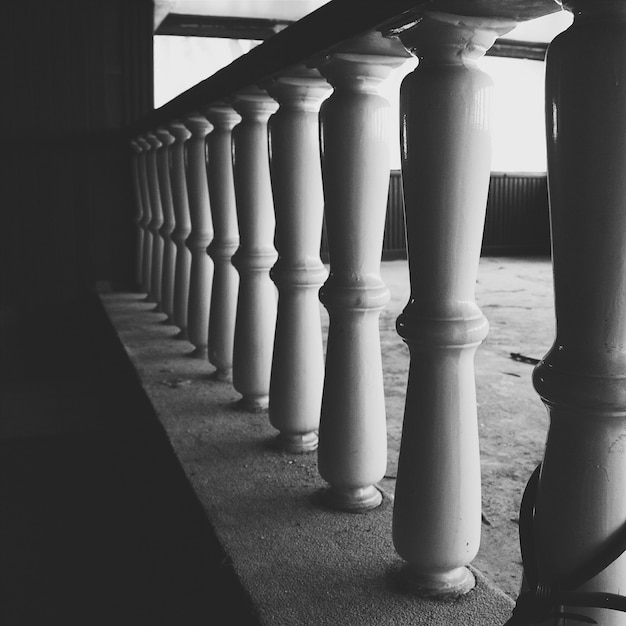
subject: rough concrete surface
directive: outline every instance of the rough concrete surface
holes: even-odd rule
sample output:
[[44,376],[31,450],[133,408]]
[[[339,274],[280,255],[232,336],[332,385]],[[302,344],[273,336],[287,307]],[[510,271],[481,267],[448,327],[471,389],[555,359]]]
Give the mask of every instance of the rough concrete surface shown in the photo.
[[[402,590],[396,579],[400,562],[391,543],[391,504],[408,363],[406,349],[393,330],[395,318],[408,298],[408,275],[405,262],[383,263],[383,275],[392,293],[392,301],[381,318],[381,336],[385,369],[390,450],[387,477],[380,485],[387,496],[381,508],[366,514],[349,514],[325,510],[315,498],[325,485],[317,473],[315,454],[291,455],[277,451],[272,445],[275,434],[265,414],[248,414],[232,406],[239,397],[230,384],[211,380],[212,365],[188,357],[192,346],[174,338],[177,329],[162,323],[163,316],[149,311],[153,307],[136,294],[109,294],[102,296],[105,307],[141,378],[142,383],[199,498],[241,582],[250,595],[262,623],[272,626],[302,624],[467,624],[502,625],[509,616],[513,601],[479,574],[477,588],[461,599],[443,602],[420,600]],[[481,550],[476,564],[500,571],[494,552],[510,560],[517,550],[515,511],[524,482],[538,459],[547,421],[539,400],[530,387],[531,366],[510,360],[510,351],[542,356],[550,339],[550,268],[547,260],[482,259],[476,298],[492,324],[491,335],[477,356],[477,374],[481,447],[487,443],[487,456],[483,456],[483,480],[489,484],[483,499],[486,513],[483,541],[491,539],[490,550]],[[509,330],[512,315],[526,324],[526,336]],[[511,432],[519,430],[528,441],[518,450]],[[514,565],[513,584],[507,591],[516,587],[521,573],[518,556]],[[520,424],[534,421],[532,437]],[[511,454],[520,456],[523,463],[511,466]],[[497,494],[499,482],[505,480],[504,493]],[[509,500],[506,507],[492,503]]]

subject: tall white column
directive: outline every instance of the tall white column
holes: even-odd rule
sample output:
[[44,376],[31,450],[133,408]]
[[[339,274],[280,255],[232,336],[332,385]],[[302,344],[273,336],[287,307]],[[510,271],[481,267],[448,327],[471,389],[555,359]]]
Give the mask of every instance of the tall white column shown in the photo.
[[206,118],[198,115],[189,118],[184,122],[192,135],[187,141],[187,164],[186,177],[191,225],[191,232],[186,242],[192,256],[190,275],[187,330],[188,340],[195,348],[193,355],[199,358],[208,358],[208,331],[213,273],[213,263],[206,250],[213,237],[210,205],[208,191],[206,160],[206,136],[212,128]]
[[330,275],[320,292],[320,298],[330,315],[319,437],[318,461],[320,474],[331,485],[327,495],[328,505],[347,510],[364,510],[380,505],[381,493],[375,486],[385,475],[387,459],[386,421],[379,330],[379,315],[390,297],[380,275],[380,266],[390,171],[390,141],[394,133],[390,125],[389,102],[378,94],[380,83],[409,56],[398,42],[374,33],[348,43],[339,51],[334,52],[318,67],[335,91],[321,106],[322,175],[325,198],[325,214],[330,260]]
[[164,241],[160,233],[163,222],[163,215],[159,185],[157,162],[157,151],[162,145],[154,133],[149,133],[145,136],[151,148],[146,155],[146,168],[151,210],[151,219],[148,227],[152,235],[152,259],[151,274],[150,297],[157,305],[154,310],[161,312],[161,301],[162,297],[161,290]]
[[488,108],[491,79],[476,66],[476,59],[484,54],[498,36],[511,29],[514,23],[431,13],[426,15],[415,27],[401,34],[402,41],[419,57],[419,66],[404,79],[401,89],[401,129],[402,167],[411,287],[411,298],[397,322],[397,330],[410,349],[410,365],[393,515],[393,539],[397,552],[406,561],[405,576],[416,592],[425,595],[460,595],[470,590],[476,582],[468,567],[479,549],[481,522],[481,485],[474,366],[475,351],[488,333],[488,323],[474,300],[491,164],[491,145]]
[[170,171],[170,147],[175,138],[165,128],[160,128],[155,133],[162,145],[157,152],[157,163],[159,186],[163,217],[163,221],[160,233],[164,243],[162,266],[161,301],[161,310],[167,317],[166,321],[173,324],[173,307],[176,252],[176,246],[171,236],[175,226],[175,219],[171,186]]
[[[536,553],[541,582],[554,588],[557,584],[571,590],[626,594],[626,554],[581,586],[574,574],[601,552],[626,524],[626,499],[623,494],[626,471],[626,175],[626,6],[625,2],[580,0],[564,4],[574,12],[574,24],[550,45],[546,63],[546,105],[549,185],[551,212],[556,316],[556,337],[553,347],[534,371],[534,386],[549,410],[550,424],[535,508]],[[626,614],[604,609],[564,607],[565,611],[586,615],[604,626],[624,626]]]
[[191,252],[186,245],[186,241],[191,231],[191,226],[185,169],[185,144],[191,134],[183,124],[174,122],[169,128],[169,132],[174,138],[174,142],[170,148],[171,164],[171,189],[175,220],[175,227],[172,232],[171,237],[176,247],[176,254],[173,305],[173,322],[180,330],[178,337],[187,340],[189,285],[190,280]]
[[133,194],[136,208],[135,221],[136,226],[135,235],[135,262],[134,266],[135,272],[135,281],[138,286],[141,286],[143,277],[143,260],[144,230],[142,226],[142,220],[144,211],[141,190],[141,183],[139,169],[139,160],[142,149],[136,140],[131,140],[132,153],[131,160],[131,181],[133,188]]
[[141,289],[145,292],[147,301],[153,301],[150,294],[151,286],[151,280],[153,237],[149,227],[152,215],[148,183],[146,157],[147,153],[150,149],[150,145],[144,137],[138,137],[136,140],[137,145],[141,148],[138,159],[138,170],[143,212],[140,226],[143,232],[143,249]]
[[267,87],[268,93],[280,103],[279,109],[270,119],[270,163],[276,225],[275,244],[279,257],[271,272],[271,276],[279,291],[278,308],[270,384],[269,418],[272,425],[279,431],[278,444],[288,452],[302,452],[317,449],[324,367],[318,292],[327,275],[319,256],[324,202],[321,174],[318,114],[321,103],[331,90],[316,70],[303,67],[275,79]]
[[232,259],[240,278],[233,355],[233,385],[242,396],[240,407],[252,411],[265,409],[268,405],[271,363],[277,305],[276,290],[268,273],[277,258],[273,243],[275,221],[269,167],[267,120],[277,109],[277,103],[260,89],[251,88],[238,94],[233,105],[243,120],[233,128],[233,167],[240,245]]
[[239,246],[239,238],[234,187],[232,155],[232,129],[241,119],[232,107],[223,104],[210,107],[204,113],[214,127],[208,138],[208,180],[213,220],[214,238],[208,250],[215,266],[209,325],[208,354],[209,360],[216,368],[215,377],[219,380],[232,381],[233,354],[237,297],[239,282],[239,276],[232,263],[232,257]]

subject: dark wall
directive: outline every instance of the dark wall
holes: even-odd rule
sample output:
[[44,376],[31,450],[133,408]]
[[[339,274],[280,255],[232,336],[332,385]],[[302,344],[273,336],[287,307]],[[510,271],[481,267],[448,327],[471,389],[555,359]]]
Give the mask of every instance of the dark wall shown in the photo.
[[53,305],[55,301],[71,299],[89,290],[100,280],[124,286],[132,281],[133,210],[125,126],[152,109],[152,0],[21,0],[1,5],[0,65],[2,80],[0,119],[4,158],[0,170],[0,204],[2,212],[2,244],[0,248],[0,304],[4,307]]

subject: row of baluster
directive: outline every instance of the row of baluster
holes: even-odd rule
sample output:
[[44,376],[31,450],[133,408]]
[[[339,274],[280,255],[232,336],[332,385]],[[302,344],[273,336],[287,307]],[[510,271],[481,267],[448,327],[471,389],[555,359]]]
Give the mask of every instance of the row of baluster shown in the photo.
[[[263,84],[251,87],[133,140],[138,222],[137,278],[149,297],[194,347],[194,353],[212,362],[219,380],[230,380],[241,395],[240,407],[253,411],[266,408],[282,449],[295,453],[317,449],[319,472],[328,484],[327,503],[342,510],[363,511],[380,505],[382,495],[376,485],[384,476],[387,463],[386,422],[378,319],[390,295],[379,274],[389,180],[391,144],[394,136],[388,102],[377,93],[381,82],[410,56],[398,40],[371,33],[351,42],[311,67],[302,65]],[[433,552],[444,563],[456,551],[452,567],[430,566],[423,580],[418,569],[414,573],[420,586],[467,591],[474,579],[465,566],[477,552],[480,526],[480,481],[474,398],[458,388],[458,371],[465,368],[470,388],[473,384],[472,355],[488,326],[472,300],[489,174],[482,137],[488,134],[480,97],[470,123],[454,109],[427,132],[466,148],[471,166],[467,184],[479,188],[464,200],[464,219],[475,223],[466,238],[455,225],[444,225],[445,235],[457,234],[439,253],[442,266],[428,271],[422,278],[430,292],[442,294],[419,314],[409,304],[398,325],[399,331],[417,355],[411,370],[424,369],[412,383],[407,402],[414,408],[425,403],[442,404],[435,398],[414,398],[415,391],[447,388],[444,395],[461,395],[458,410],[472,435],[436,432],[438,417],[427,420],[436,430],[406,435],[406,440],[432,457],[429,440],[453,456],[469,446],[472,450],[451,463],[441,456],[446,472],[455,472],[454,482],[435,498],[425,477],[416,477],[414,451],[399,466],[398,489],[408,493],[396,499],[396,544],[409,563],[422,561],[422,538],[416,540],[416,521],[424,527],[417,533],[438,534],[449,505],[465,510],[454,529],[456,546],[446,539]],[[486,87],[485,77],[472,63],[455,66],[464,78],[450,77],[452,89],[471,89],[479,96]],[[446,273],[453,270],[448,253],[456,247],[467,275],[453,278],[466,293],[445,295]],[[330,276],[320,260],[320,239],[324,214],[330,255]],[[319,301],[328,309],[330,321],[324,363]],[[428,515],[414,509],[427,501]],[[424,166],[408,164],[417,173]]]
[[[396,324],[411,358],[393,514],[393,539],[412,584],[424,594],[462,594],[475,584],[468,565],[477,553],[480,539],[481,489],[473,357],[489,327],[474,298],[490,170],[489,79],[474,63],[514,22],[430,13],[392,38],[371,32],[307,63],[135,139],[135,178],[139,213],[137,277],[143,288],[224,380],[231,376],[245,409],[269,408],[269,418],[285,451],[318,450],[319,472],[328,485],[327,503],[346,510],[366,510],[381,503],[377,485],[386,469],[386,428],[378,318],[389,297],[379,273],[389,176],[390,129],[387,102],[376,92],[380,82],[407,59],[407,48],[419,57],[419,66],[405,78],[401,90],[400,142],[412,297]],[[558,332],[555,347],[536,371],[535,384],[553,419],[536,504],[537,541],[543,576],[552,581],[561,579],[626,519],[626,505],[615,490],[626,466],[617,435],[626,414],[620,383],[626,376],[622,323],[624,242],[622,180],[614,163],[624,164],[621,104],[626,71],[622,57],[624,2],[602,2],[602,7],[580,0],[574,25],[548,55],[548,138]],[[622,558],[586,586],[609,592],[626,580],[626,564]],[[317,291],[331,318],[324,365]],[[330,264],[329,277],[318,257],[323,215],[326,223]],[[623,624],[606,611],[594,612],[606,624]],[[601,55],[612,59],[611,72],[605,72]]]

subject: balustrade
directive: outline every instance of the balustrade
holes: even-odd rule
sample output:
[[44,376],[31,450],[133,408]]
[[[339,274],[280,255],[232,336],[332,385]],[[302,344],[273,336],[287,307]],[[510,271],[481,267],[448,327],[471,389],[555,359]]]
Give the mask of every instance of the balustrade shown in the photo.
[[131,142],[132,153],[131,162],[131,178],[134,200],[136,208],[135,225],[135,281],[138,286],[142,284],[143,270],[143,257],[144,231],[142,227],[143,210],[143,204],[141,194],[141,183],[139,173],[139,156],[142,150],[141,146],[134,139]]
[[[389,179],[389,104],[377,93],[381,82],[413,53],[420,65],[404,80],[401,91],[401,150],[411,296],[396,325],[410,350],[410,366],[393,514],[393,539],[409,588],[424,596],[458,596],[476,584],[469,567],[480,546],[481,494],[474,358],[489,326],[474,298],[490,172],[489,81],[475,61],[516,23],[508,19],[444,14],[397,0],[396,12],[367,8],[361,30],[337,26],[318,48],[282,34],[238,62],[164,110],[182,123],[159,118],[160,131],[135,138],[132,171],[137,213],[136,277],[148,295],[177,324],[201,357],[209,357],[219,380],[232,380],[244,410],[267,409],[282,449],[295,453],[318,448],[319,473],[326,482],[325,503],[346,511],[364,511],[379,505],[383,496],[376,486],[386,471],[386,420],[378,323],[389,294],[379,274]],[[622,441],[626,426],[626,208],[624,103],[626,95],[626,5],[615,0],[564,0],[576,14],[574,26],[551,45],[547,60],[547,116],[557,330],[554,346],[535,371],[534,385],[548,408],[551,424],[538,486],[534,523],[541,589],[563,585],[619,533],[626,517],[620,479],[626,474],[626,452]],[[626,557],[622,556],[580,588],[585,591],[616,593],[626,585]],[[323,206],[331,271],[318,294],[330,317],[325,365],[316,292],[327,275],[318,257]],[[626,626],[623,614],[600,609],[581,611],[608,626]],[[520,20],[549,5],[539,2],[518,11],[505,2],[496,13]],[[299,51],[290,65],[277,52],[281,36]]]
[[326,82],[317,71],[301,67],[274,79],[266,88],[271,96],[279,102],[279,109],[270,119],[270,167],[276,224],[275,244],[279,257],[270,274],[279,292],[278,307],[270,383],[269,420],[279,432],[278,440],[281,447],[290,452],[308,451],[317,448],[324,366],[318,292],[327,274],[319,257],[324,203],[321,175],[318,117],[321,102],[330,91]]
[[161,312],[166,315],[166,322],[173,323],[173,307],[176,252],[176,247],[171,237],[175,225],[175,221],[170,176],[170,147],[175,138],[165,128],[161,128],[156,131],[156,135],[161,144],[157,152],[157,162],[158,178],[163,219],[163,223],[159,232],[163,242],[162,274],[161,291]]
[[181,123],[172,123],[169,127],[169,132],[174,138],[174,143],[170,146],[171,168],[171,187],[175,224],[171,237],[176,247],[176,256],[174,277],[173,318],[174,323],[180,330],[178,337],[182,339],[187,339],[188,307],[191,260],[191,252],[186,245],[186,241],[191,231],[191,225],[185,171],[185,143],[191,135],[188,129]]
[[276,289],[268,275],[277,257],[273,244],[275,221],[269,169],[267,123],[270,116],[278,108],[276,102],[261,89],[251,87],[238,93],[233,105],[242,118],[233,130],[233,169],[240,244],[232,259],[240,278],[237,306],[233,354],[233,385],[242,396],[240,408],[253,411],[267,408],[268,404],[272,352],[277,309]]
[[481,485],[474,366],[474,353],[487,334],[489,324],[474,300],[490,173],[491,151],[488,104],[491,79],[478,68],[475,61],[492,45],[496,37],[511,29],[515,23],[429,13],[414,27],[400,34],[402,40],[419,58],[419,66],[404,79],[401,89],[402,168],[411,288],[410,300],[397,322],[397,330],[410,349],[410,366],[394,505],[393,534],[395,548],[406,562],[405,576],[419,593],[426,595],[461,594],[475,586],[474,577],[467,567],[479,549],[481,521]]
[[214,237],[208,249],[214,265],[213,291],[209,321],[208,350],[209,361],[216,367],[215,377],[219,380],[232,381],[233,352],[239,276],[232,263],[232,257],[239,245],[239,238],[234,187],[232,156],[232,129],[241,119],[232,107],[225,104],[210,106],[204,113],[214,127],[208,138],[208,167],[207,172],[213,222]]
[[137,137],[136,144],[140,147],[141,151],[138,156],[138,163],[139,185],[142,203],[142,217],[140,222],[140,226],[143,232],[142,269],[141,290],[145,292],[147,301],[152,301],[150,292],[151,288],[151,277],[152,259],[153,237],[149,227],[151,219],[151,210],[150,197],[148,189],[148,185],[146,161],[146,153],[150,149],[150,145],[144,137]]
[[154,311],[161,312],[163,259],[164,241],[160,233],[163,222],[163,213],[159,183],[157,163],[157,150],[163,146],[154,133],[149,133],[145,136],[150,147],[146,155],[146,169],[151,211],[151,218],[148,227],[152,235],[152,252],[150,297],[156,304]]
[[[534,386],[549,410],[550,424],[535,506],[535,551],[540,581],[549,587],[588,592],[623,593],[626,586],[626,555],[622,555],[597,575],[593,565],[622,532],[626,519],[626,503],[623,480],[626,473],[626,235],[626,118],[623,105],[626,98],[626,5],[622,2],[565,2],[575,15],[573,26],[551,43],[546,62],[546,107],[556,318],[555,344],[535,370]],[[605,626],[623,626],[626,622],[625,612],[562,606],[565,611],[582,614]]]
[[204,116],[195,115],[184,121],[192,136],[187,140],[187,161],[186,178],[191,226],[191,232],[185,243],[191,252],[191,262],[188,307],[188,323],[187,330],[188,340],[194,347],[193,356],[200,358],[208,358],[208,331],[213,273],[213,263],[206,250],[213,237],[206,167],[206,136],[212,128]]
[[389,103],[376,92],[382,80],[410,56],[395,39],[384,39],[378,32],[353,41],[327,56],[319,65],[319,70],[334,88],[332,95],[323,103],[320,112],[323,186],[325,199],[325,214],[330,261],[330,274],[320,293],[320,299],[329,312],[330,319],[320,423],[318,461],[320,474],[330,485],[326,500],[330,505],[349,510],[363,510],[380,505],[381,493],[375,486],[385,475],[387,459],[386,421],[379,333],[379,316],[390,296],[380,276],[380,266],[390,168],[390,140],[393,135],[389,117]]

